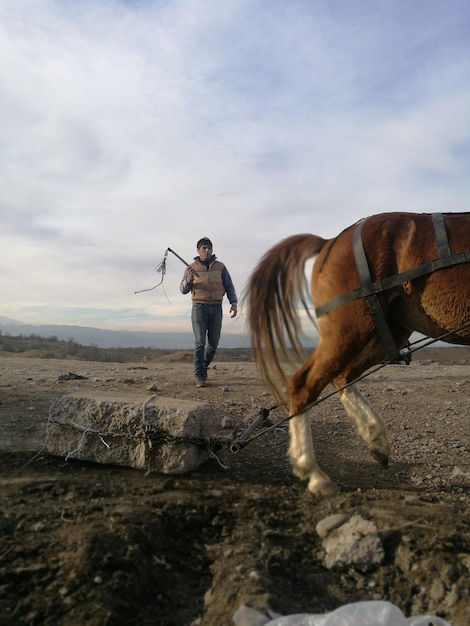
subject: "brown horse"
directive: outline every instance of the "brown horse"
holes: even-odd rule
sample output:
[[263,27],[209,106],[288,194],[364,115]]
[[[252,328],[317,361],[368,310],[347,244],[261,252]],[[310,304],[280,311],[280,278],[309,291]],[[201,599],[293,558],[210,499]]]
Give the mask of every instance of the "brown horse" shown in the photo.
[[[346,229],[334,239],[326,239],[310,234],[299,234],[286,238],[268,251],[250,276],[246,290],[247,316],[254,356],[261,376],[278,401],[286,403],[286,390],[289,397],[290,458],[294,474],[309,481],[308,488],[313,493],[332,494],[337,487],[316,462],[307,410],[329,383],[339,390],[340,399],[348,414],[355,419],[359,432],[373,455],[382,465],[387,466],[390,446],[385,426],[379,415],[353,383],[367,369],[384,361],[396,360],[413,331],[435,338],[454,330],[444,340],[450,343],[470,344],[470,213],[438,214],[386,213],[372,216]],[[319,341],[314,351],[306,360],[302,345],[301,311],[303,307],[318,327]],[[312,316],[306,300],[305,263],[315,256],[310,289],[317,320]],[[290,378],[285,368],[304,362]]]

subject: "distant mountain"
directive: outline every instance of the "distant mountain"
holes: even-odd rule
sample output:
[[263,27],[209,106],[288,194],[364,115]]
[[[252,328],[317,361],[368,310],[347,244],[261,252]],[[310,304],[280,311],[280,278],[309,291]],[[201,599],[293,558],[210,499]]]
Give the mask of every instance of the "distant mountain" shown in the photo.
[[[36,335],[42,337],[56,337],[60,340],[67,341],[72,340],[85,346],[92,345],[102,348],[143,348],[172,349],[179,350],[192,349],[194,345],[194,340],[192,332],[172,333],[168,332],[116,331],[101,329],[93,327],[87,327],[67,325],[38,325],[26,324],[8,317],[0,316],[0,333],[14,336],[21,335],[25,336]],[[222,332],[220,348],[250,348],[250,341],[247,335],[241,334],[230,334]],[[414,332],[410,339],[412,343],[423,339],[423,335]],[[433,347],[447,347],[450,345],[438,340]]]
[[[6,335],[21,335],[25,336],[36,335],[42,337],[56,337],[60,340],[68,341],[72,340],[83,345],[94,345],[101,348],[129,348],[148,347],[162,349],[191,349],[194,344],[193,333],[183,333],[128,331],[115,331],[89,327],[65,325],[37,325],[25,324],[19,321],[0,315],[0,331]],[[250,346],[248,337],[241,334],[234,334],[222,333],[220,348],[244,348]]]
[[0,330],[5,325],[12,327],[25,326],[23,325],[26,325],[21,322],[5,316],[0,316]]

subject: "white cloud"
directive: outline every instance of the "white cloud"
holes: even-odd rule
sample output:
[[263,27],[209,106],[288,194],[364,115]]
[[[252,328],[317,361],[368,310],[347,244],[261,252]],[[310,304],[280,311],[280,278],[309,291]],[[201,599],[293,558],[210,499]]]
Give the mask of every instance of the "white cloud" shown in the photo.
[[207,234],[213,239],[216,252],[229,268],[240,293],[257,259],[276,241],[295,232],[312,231],[328,238],[366,214],[389,210],[467,210],[468,191],[470,70],[468,31],[470,9],[464,1],[453,0],[445,4],[420,1],[331,3],[326,0],[285,2],[195,0],[79,2],[19,0],[0,7],[0,174],[2,227],[0,235],[2,314],[28,322],[73,323],[129,328],[188,327],[189,299],[178,292],[183,266],[176,258],[169,259],[164,288],[135,296],[134,291],[155,284],[161,277],[153,272],[168,245],[190,262],[198,237]]

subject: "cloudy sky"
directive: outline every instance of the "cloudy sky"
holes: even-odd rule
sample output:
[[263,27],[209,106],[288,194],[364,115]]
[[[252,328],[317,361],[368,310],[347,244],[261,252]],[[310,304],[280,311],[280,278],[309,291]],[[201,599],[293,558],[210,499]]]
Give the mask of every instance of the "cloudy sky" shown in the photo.
[[[162,277],[154,271],[168,246],[191,262],[197,239],[209,235],[219,258],[226,263],[239,293],[260,256],[273,244],[288,235],[308,231],[328,238],[362,217],[384,211],[469,211],[470,180],[470,4],[465,0],[76,0],[17,0],[0,3],[0,314],[26,323],[87,325],[111,329],[170,331],[190,329],[190,298],[178,293],[184,265],[170,253],[164,284],[150,292],[134,293],[157,284]],[[224,332],[244,332],[244,319],[229,320],[227,303]]]

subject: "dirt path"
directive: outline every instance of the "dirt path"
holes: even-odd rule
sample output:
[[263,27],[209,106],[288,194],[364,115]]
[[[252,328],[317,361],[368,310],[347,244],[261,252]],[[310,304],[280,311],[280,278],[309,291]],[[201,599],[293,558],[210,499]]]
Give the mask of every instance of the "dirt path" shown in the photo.
[[[61,394],[90,389],[149,393],[153,384],[161,395],[205,401],[218,411],[222,426],[219,434],[226,438],[247,425],[260,409],[274,404],[257,377],[253,362],[217,362],[209,372],[209,387],[200,390],[194,387],[190,354],[177,353],[156,361],[134,364],[99,363],[0,356],[0,625],[115,626],[129,625],[230,626],[234,611],[244,602],[264,612],[267,606],[282,614],[320,613],[357,600],[387,599],[399,606],[407,616],[428,613],[442,616],[454,626],[470,625],[470,428],[469,424],[470,352],[469,348],[424,350],[411,365],[387,366],[359,384],[385,419],[394,450],[388,471],[376,465],[335,397],[316,408],[311,422],[318,461],[344,490],[328,500],[308,494],[305,484],[292,476],[286,454],[288,440],[286,424],[258,438],[236,455],[226,449],[190,476],[171,477],[50,457],[42,451],[50,403]],[[314,528],[319,520],[336,512],[361,516],[376,523],[385,549],[385,562],[368,574],[351,567],[341,572],[325,568],[321,541]],[[86,377],[80,380],[58,380],[70,372]],[[274,422],[285,415],[276,409],[269,416]]]

